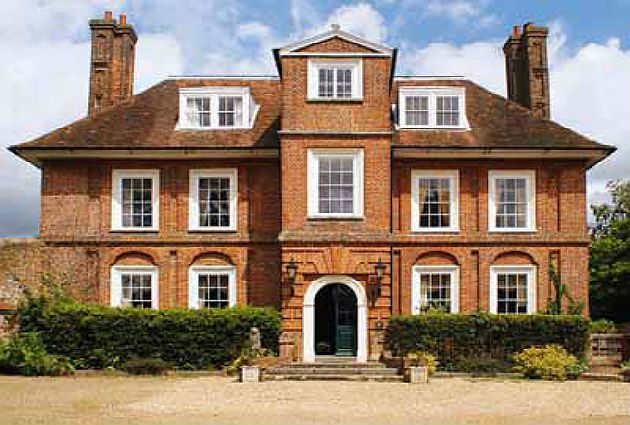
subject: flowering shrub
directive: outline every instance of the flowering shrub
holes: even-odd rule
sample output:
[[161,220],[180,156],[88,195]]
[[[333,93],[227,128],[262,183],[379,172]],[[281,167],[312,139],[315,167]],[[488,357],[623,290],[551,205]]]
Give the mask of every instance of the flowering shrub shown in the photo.
[[405,362],[407,366],[425,366],[428,368],[429,376],[435,373],[437,369],[438,363],[436,356],[428,352],[424,351],[413,351],[406,354],[405,358]]
[[559,380],[566,380],[568,376],[580,372],[579,367],[580,363],[576,357],[570,354],[562,347],[558,345],[547,345],[543,347],[530,347],[515,355],[514,358],[515,363],[514,370],[517,372],[523,373],[526,377],[534,379]]

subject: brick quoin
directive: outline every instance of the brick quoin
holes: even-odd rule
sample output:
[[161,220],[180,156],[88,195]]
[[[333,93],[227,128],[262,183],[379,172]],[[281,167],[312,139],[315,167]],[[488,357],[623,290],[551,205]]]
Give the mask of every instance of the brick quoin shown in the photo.
[[[285,336],[293,339],[298,360],[302,355],[304,296],[315,281],[330,274],[354,278],[369,294],[375,283],[375,265],[386,265],[379,298],[368,297],[367,348],[369,359],[379,359],[384,329],[391,315],[412,313],[412,269],[416,265],[459,266],[459,311],[489,310],[490,267],[494,265],[536,265],[537,311],[544,311],[553,291],[549,276],[550,263],[557,267],[572,296],[588,305],[588,235],[586,223],[586,170],[615,150],[583,137],[549,120],[548,81],[546,62],[546,28],[529,25],[514,31],[505,46],[511,100],[506,100],[463,78],[394,78],[396,50],[388,50],[335,28],[310,42],[274,50],[279,77],[259,78],[171,78],[140,94],[131,97],[135,33],[125,18],[115,22],[110,15],[91,22],[93,43],[89,118],[10,149],[42,169],[41,223],[39,239],[25,245],[12,242],[0,246],[0,270],[25,284],[35,285],[43,271],[68,280],[70,289],[81,300],[109,304],[112,265],[153,265],[159,269],[159,308],[188,307],[189,267],[196,265],[235,265],[238,304],[274,307],[282,311]],[[364,163],[364,217],[332,220],[308,218],[308,150],[323,148],[361,149]],[[195,131],[178,129],[180,88],[248,86],[259,109],[252,129]],[[190,169],[234,168],[238,173],[237,230],[232,232],[199,232],[188,230]],[[466,91],[466,113],[470,130],[403,130],[396,125],[399,87],[463,87]],[[490,170],[534,170],[535,178],[536,231],[523,233],[499,233],[488,231],[488,174]],[[119,169],[159,169],[159,230],[154,232],[112,232],[112,171]],[[459,175],[459,232],[426,234],[412,231],[412,171],[456,169]],[[363,97],[359,101],[314,101],[307,98],[308,60],[338,61],[348,53],[362,61]],[[289,282],[286,266],[293,261],[299,268],[293,285]]]

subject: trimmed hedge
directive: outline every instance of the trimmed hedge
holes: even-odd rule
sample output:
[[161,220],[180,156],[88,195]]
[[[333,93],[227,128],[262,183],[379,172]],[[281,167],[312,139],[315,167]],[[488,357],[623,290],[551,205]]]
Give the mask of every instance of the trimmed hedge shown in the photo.
[[239,356],[247,343],[251,326],[260,329],[263,346],[276,352],[282,319],[277,311],[266,308],[243,307],[224,309],[186,310],[182,309],[162,310],[147,310],[128,308],[112,308],[97,306],[89,306],[72,303],[60,303],[40,309],[38,305],[33,305],[34,309],[30,311],[23,311],[20,317],[21,332],[39,332],[48,353],[68,357],[79,368],[101,368],[119,365],[134,358],[158,358],[180,368],[193,369],[224,366]]
[[509,370],[513,364],[513,355],[528,347],[555,344],[560,345],[579,359],[583,359],[589,338],[589,321],[581,316],[551,315],[494,315],[480,313],[471,315],[457,314],[430,314],[414,316],[397,316],[392,318],[386,330],[386,346],[395,355],[403,355],[412,351],[426,351],[437,355],[441,369],[474,372],[479,371],[488,372]]

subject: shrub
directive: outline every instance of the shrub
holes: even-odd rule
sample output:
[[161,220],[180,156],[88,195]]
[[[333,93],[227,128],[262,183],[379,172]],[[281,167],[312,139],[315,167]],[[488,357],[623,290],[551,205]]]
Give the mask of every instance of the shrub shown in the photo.
[[516,372],[523,373],[526,377],[534,379],[561,380],[566,380],[569,373],[574,372],[579,364],[578,359],[574,356],[569,354],[563,347],[556,345],[547,345],[543,347],[534,347],[528,348],[519,353],[514,356],[515,364],[514,369]]
[[484,355],[479,357],[464,357],[456,361],[458,371],[471,373],[474,375],[496,375],[497,373],[505,371],[506,367],[503,359],[494,358],[489,355]]
[[615,323],[609,320],[605,319],[601,319],[590,322],[590,333],[616,333],[616,328]]
[[407,353],[405,357],[405,362],[410,366],[426,366],[430,375],[434,374],[437,370],[438,363],[436,356],[430,353],[423,351],[412,351]]
[[120,369],[130,374],[143,375],[160,375],[173,368],[173,365],[159,358],[134,358],[126,361],[120,365]]
[[226,369],[228,373],[235,373],[239,371],[241,367],[246,366],[250,366],[257,365],[258,360],[263,359],[269,357],[273,354],[269,350],[264,348],[260,349],[254,349],[254,350],[245,348],[242,352],[240,356],[233,360],[231,363]]
[[56,376],[72,374],[74,371],[72,364],[65,358],[48,354],[45,349],[39,337],[36,333],[24,333],[14,335],[6,342],[0,345],[0,372],[10,374],[19,374],[29,376],[37,376],[41,375]]
[[589,338],[589,321],[580,316],[552,315],[493,315],[482,313],[476,314],[437,314],[410,316],[397,316],[392,318],[386,330],[385,339],[387,347],[395,355],[402,356],[409,352],[418,350],[433,353],[440,359],[440,369],[474,372],[490,372],[509,371],[513,363],[513,355],[528,347],[558,343],[579,359],[583,359]]
[[269,308],[242,307],[226,309],[186,310],[182,309],[164,310],[145,310],[129,308],[112,308],[64,302],[33,309],[26,303],[18,316],[22,331],[39,331],[45,348],[51,353],[68,357],[79,368],[96,368],[115,367],[133,358],[159,358],[179,368],[196,369],[225,365],[240,355],[249,338],[250,328],[257,327],[260,331],[263,346],[276,352],[281,324],[279,313]]

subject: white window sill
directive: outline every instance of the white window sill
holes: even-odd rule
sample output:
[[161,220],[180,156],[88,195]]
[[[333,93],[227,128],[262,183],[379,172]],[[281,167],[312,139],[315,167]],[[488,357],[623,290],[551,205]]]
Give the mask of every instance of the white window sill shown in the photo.
[[421,130],[430,131],[441,130],[464,131],[469,131],[471,127],[461,126],[455,126],[457,127],[451,126],[401,126],[399,125],[395,127],[398,130]]
[[411,230],[414,233],[432,234],[441,233],[451,233],[449,234],[459,233],[461,229],[447,228],[416,228]]
[[366,218],[364,216],[354,215],[312,215],[307,217],[310,220],[351,220],[358,221],[363,220]]
[[537,229],[529,228],[504,229],[500,229],[492,228],[494,229],[489,229],[488,233],[537,233],[538,231]]
[[175,129],[175,130],[198,131],[225,131],[246,130],[250,130],[253,128],[251,127],[196,127],[185,127],[178,125],[177,125]]
[[315,98],[307,98],[307,101],[312,102],[342,102],[340,103],[347,102],[359,102],[363,101],[363,98],[356,97],[352,98],[334,98],[336,97],[324,98],[317,97]]
[[223,233],[236,232],[237,230],[236,228],[228,227],[200,227],[198,228],[189,228],[188,231],[191,232],[209,233],[218,232]]
[[124,228],[112,228],[111,227],[110,232],[136,232],[155,233],[159,232],[159,228],[155,228],[133,227],[126,227]]

